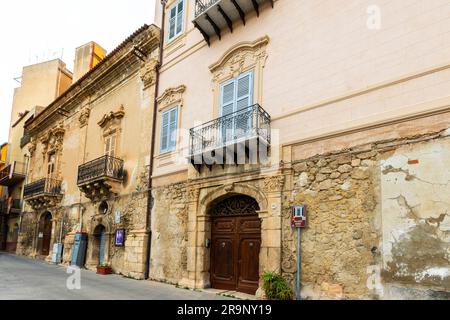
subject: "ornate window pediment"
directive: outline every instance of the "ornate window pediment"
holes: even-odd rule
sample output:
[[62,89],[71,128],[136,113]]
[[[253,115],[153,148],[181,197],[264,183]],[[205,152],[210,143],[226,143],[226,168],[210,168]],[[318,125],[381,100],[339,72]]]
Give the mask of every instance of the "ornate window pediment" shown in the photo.
[[63,139],[65,132],[64,125],[61,121],[55,128],[51,129],[46,132],[40,137],[40,141],[43,145],[43,154],[45,155],[51,153],[56,153],[62,151],[63,143]]
[[210,71],[214,74],[214,81],[222,81],[233,78],[246,71],[256,67],[261,68],[265,67],[265,62],[267,58],[266,47],[269,41],[269,37],[265,36],[256,40],[253,42],[242,42],[232,47],[215,63],[209,66]]
[[123,105],[121,105],[118,111],[114,112],[112,111],[109,113],[104,115],[102,118],[98,123],[98,125],[102,128],[104,132],[104,136],[108,135],[116,131],[121,128],[120,127],[121,121],[125,115],[125,111]]
[[162,95],[157,99],[158,106],[158,110],[160,111],[170,106],[175,105],[182,107],[183,105],[183,94],[186,90],[186,86],[184,85],[179,85],[181,86],[166,89]]
[[268,55],[267,54],[266,48],[269,42],[269,38],[267,35],[252,42],[251,41],[247,41],[239,43],[227,50],[217,62],[209,66],[210,71],[212,74],[212,86],[214,93],[214,112],[217,118],[220,114],[219,108],[220,104],[220,91],[221,86],[224,82],[237,77],[247,72],[252,70],[254,79],[253,84],[253,103],[263,103],[263,72]]

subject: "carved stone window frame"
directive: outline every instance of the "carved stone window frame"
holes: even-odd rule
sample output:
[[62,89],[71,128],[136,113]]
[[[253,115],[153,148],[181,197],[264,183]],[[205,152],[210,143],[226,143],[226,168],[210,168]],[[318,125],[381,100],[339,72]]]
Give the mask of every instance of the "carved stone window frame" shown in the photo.
[[123,105],[121,105],[118,111],[105,114],[102,118],[98,123],[102,130],[102,155],[106,154],[105,153],[105,146],[107,138],[112,135],[116,135],[115,148],[115,155],[116,157],[121,154],[122,128],[122,121],[125,115],[125,109]]
[[[41,136],[40,136],[39,140],[42,145],[42,163],[41,170],[46,170],[42,176],[47,177],[47,170],[48,160],[50,155],[54,155],[55,157],[54,179],[62,180],[61,163],[64,137],[65,133],[64,124],[65,123],[61,122],[54,127],[54,128],[47,131]],[[32,155],[34,157],[35,146]]]
[[183,95],[186,90],[186,86],[184,85],[179,85],[181,86],[173,87],[169,88],[165,90],[161,96],[157,98],[158,112],[161,112],[166,110],[172,107],[178,106],[179,107],[183,107],[184,104]]
[[220,88],[223,83],[236,77],[248,71],[253,70],[254,72],[253,95],[253,103],[258,103],[262,104],[263,98],[263,73],[267,57],[266,48],[269,42],[269,36],[264,36],[252,42],[248,41],[241,42],[235,45],[225,52],[217,62],[209,66],[209,69],[213,76],[212,79],[212,87],[214,100],[213,105],[213,112],[216,117],[220,117]]
[[[166,111],[176,107],[178,109],[177,118],[177,129],[181,128],[182,110],[184,103],[183,95],[186,90],[186,85],[181,85],[176,87],[172,87],[165,90],[161,96],[157,98],[157,108],[158,112],[157,127],[157,149],[159,153],[160,151],[161,136],[162,120],[162,113]],[[160,152],[159,156],[167,156],[177,151],[180,145],[179,136],[177,138],[175,150],[165,153],[161,153]]]

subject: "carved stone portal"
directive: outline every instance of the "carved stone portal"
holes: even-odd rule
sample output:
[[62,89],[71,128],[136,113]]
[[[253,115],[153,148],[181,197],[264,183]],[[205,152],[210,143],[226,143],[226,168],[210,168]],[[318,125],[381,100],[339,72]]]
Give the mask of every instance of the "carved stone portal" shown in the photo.
[[211,216],[220,216],[243,215],[257,215],[257,213],[260,209],[257,201],[253,198],[248,196],[242,195],[236,195],[225,199],[212,206],[209,212]]

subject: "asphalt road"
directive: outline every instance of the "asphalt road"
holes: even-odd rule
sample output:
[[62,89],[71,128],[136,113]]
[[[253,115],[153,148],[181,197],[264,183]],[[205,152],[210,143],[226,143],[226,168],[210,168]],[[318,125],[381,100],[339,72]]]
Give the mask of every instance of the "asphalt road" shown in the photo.
[[[67,268],[50,264],[40,261],[0,252],[0,300],[219,300],[227,298],[215,294],[182,289],[169,285],[156,282],[135,280],[116,275],[103,276],[87,270],[81,270],[80,284],[82,289],[68,289],[66,280],[73,275],[67,273]],[[69,285],[75,286],[77,281],[69,281]]]

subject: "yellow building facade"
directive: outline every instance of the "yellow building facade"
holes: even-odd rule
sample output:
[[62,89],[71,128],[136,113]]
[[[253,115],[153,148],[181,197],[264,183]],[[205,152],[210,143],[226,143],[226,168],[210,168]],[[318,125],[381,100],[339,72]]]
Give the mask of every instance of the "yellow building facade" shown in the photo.
[[[98,267],[110,267],[113,272],[140,279],[145,277],[147,232],[148,172],[150,161],[150,140],[152,127],[154,92],[160,33],[158,27],[145,25],[130,36],[97,64],[84,65],[91,53],[96,60],[98,56],[90,43],[77,49],[75,69],[75,82],[60,97],[53,101],[39,114],[25,123],[25,128],[32,140],[27,147],[30,163],[24,193],[26,204],[19,241],[18,253],[68,265],[74,264],[94,270]],[[80,252],[82,257],[75,256],[74,252]]]

